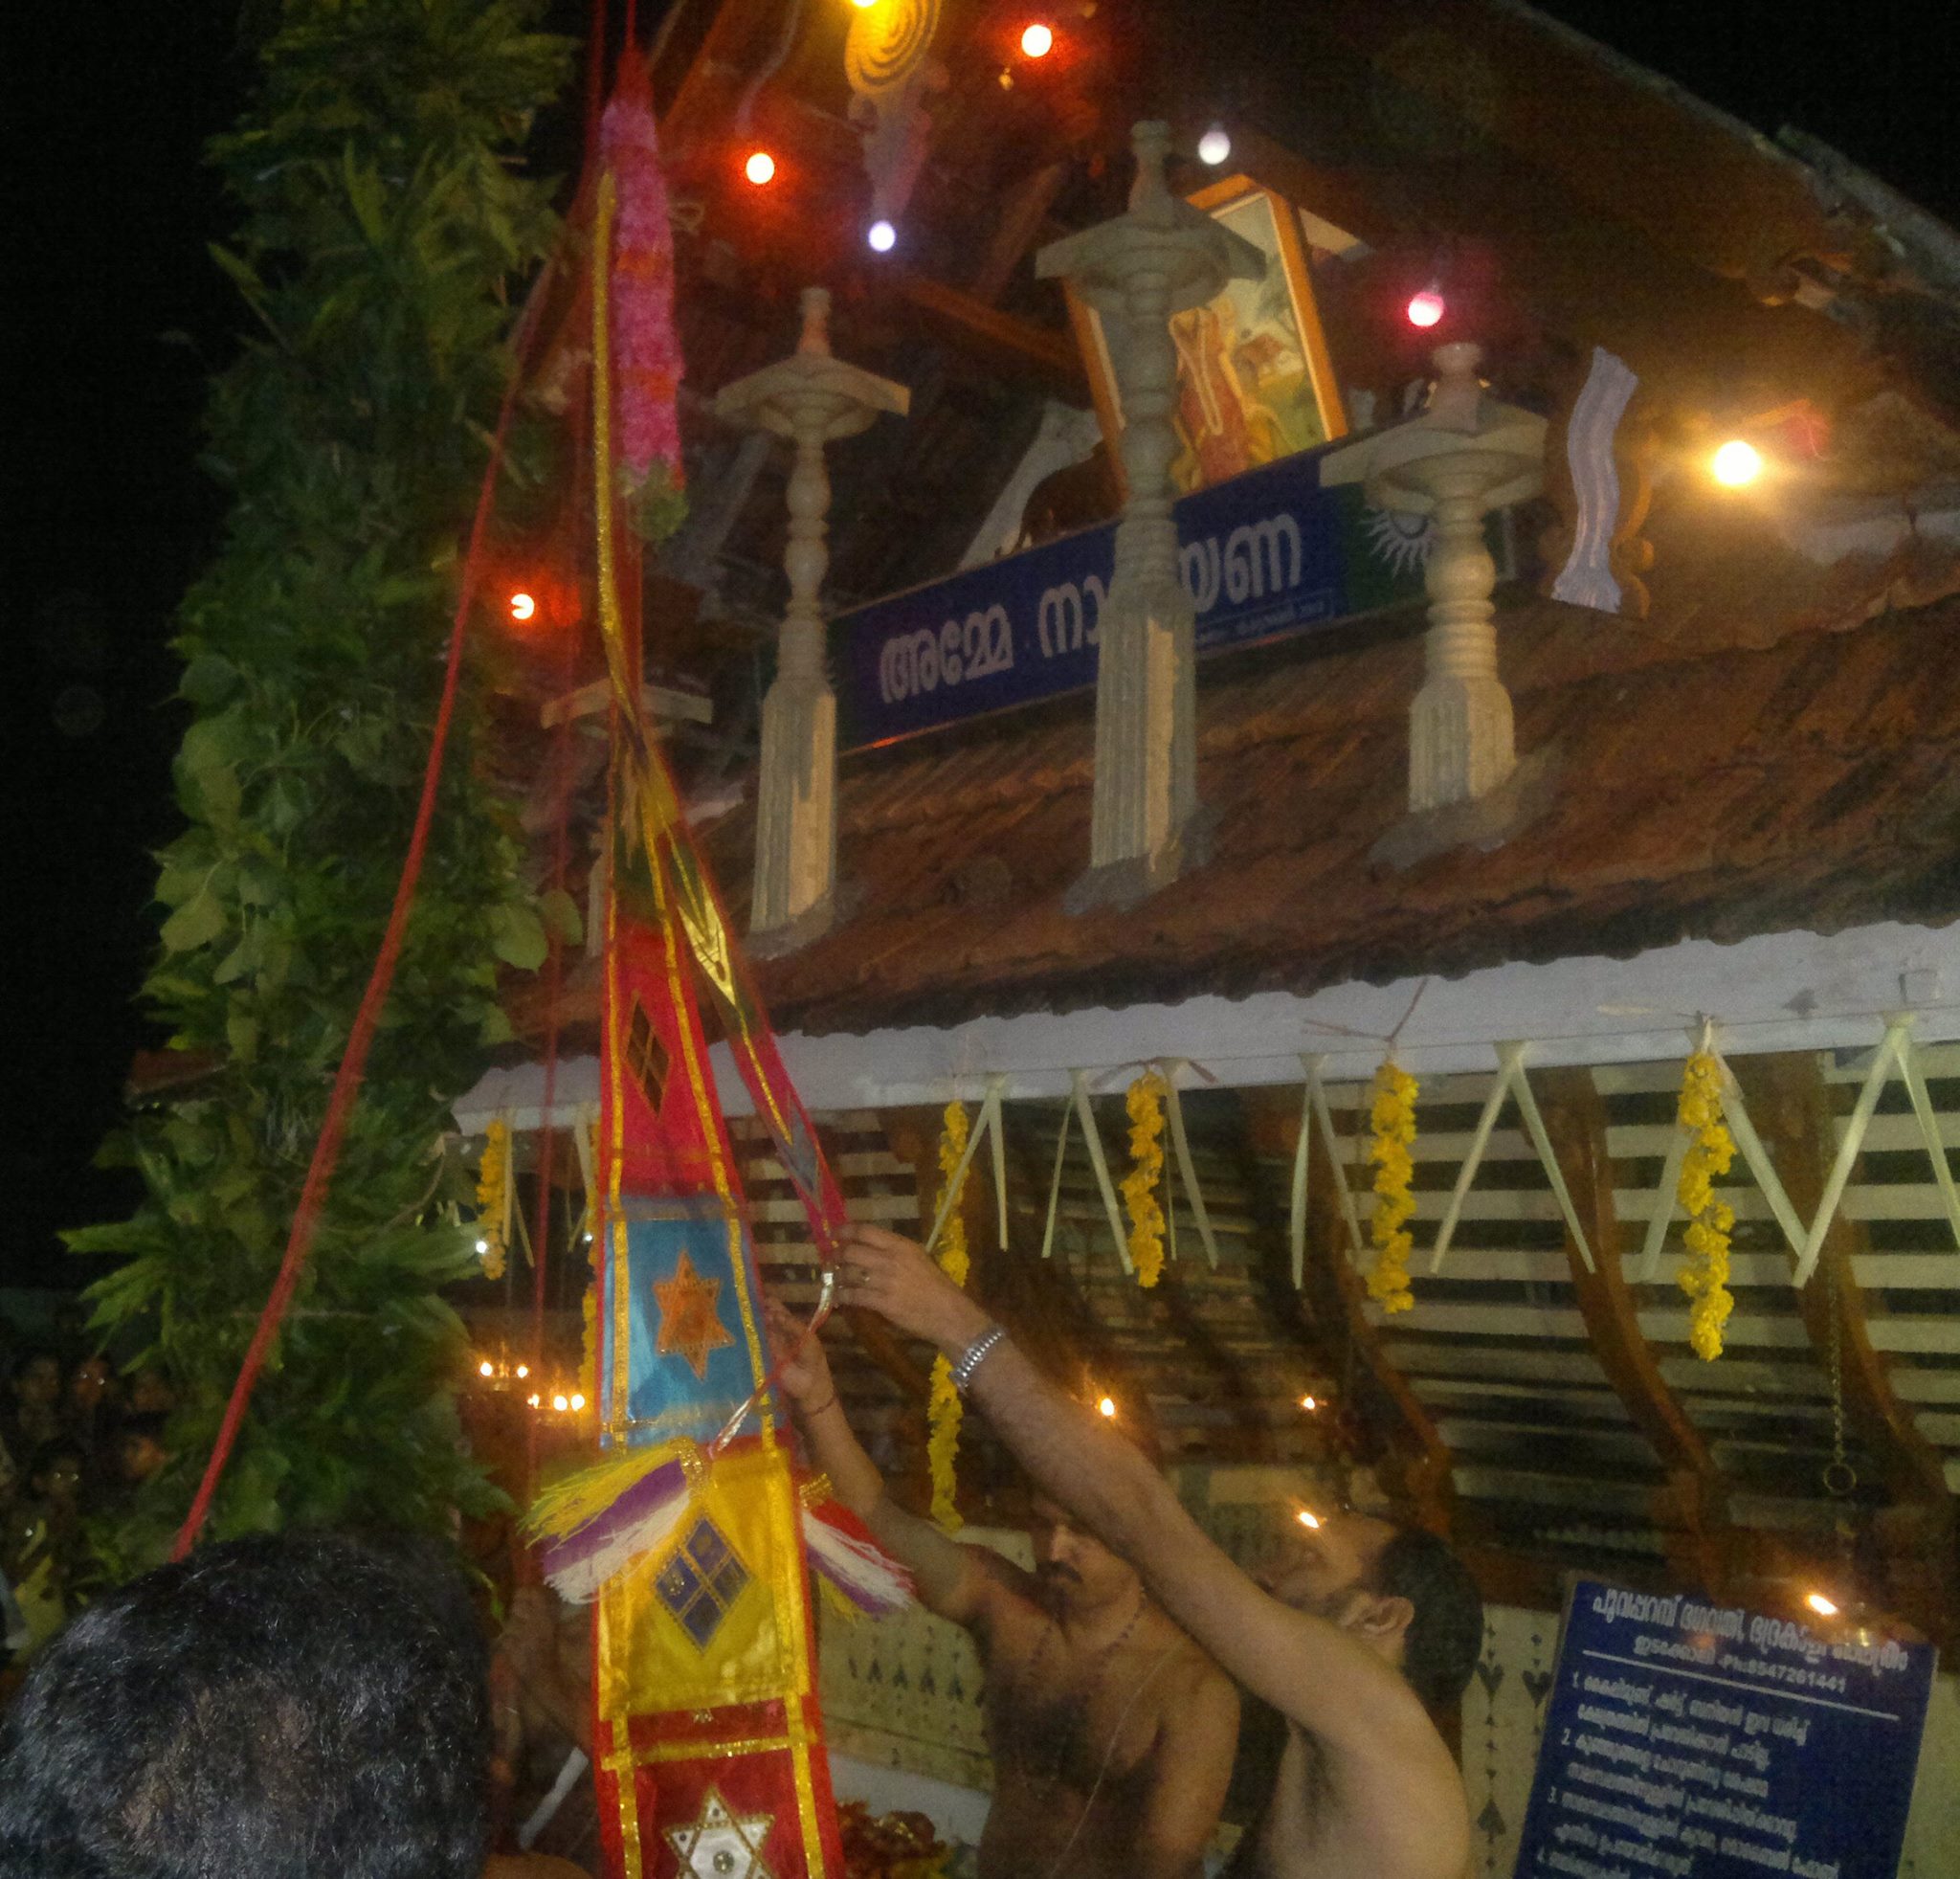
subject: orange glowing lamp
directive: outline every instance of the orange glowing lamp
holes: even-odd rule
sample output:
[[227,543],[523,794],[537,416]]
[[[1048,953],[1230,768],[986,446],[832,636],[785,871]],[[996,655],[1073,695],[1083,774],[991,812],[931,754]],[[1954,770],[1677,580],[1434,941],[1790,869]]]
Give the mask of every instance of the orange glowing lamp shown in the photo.
[[520,624],[527,623],[535,619],[538,610],[538,603],[535,595],[527,591],[518,590],[511,593],[508,600],[508,609],[511,619]]
[[1035,21],[1027,25],[1020,34],[1019,43],[1021,54],[1031,59],[1044,58],[1053,49],[1056,40],[1053,29],[1046,22]]
[[747,182],[757,188],[767,187],[775,178],[777,171],[776,160],[768,149],[758,148],[748,153],[744,162],[743,172]]

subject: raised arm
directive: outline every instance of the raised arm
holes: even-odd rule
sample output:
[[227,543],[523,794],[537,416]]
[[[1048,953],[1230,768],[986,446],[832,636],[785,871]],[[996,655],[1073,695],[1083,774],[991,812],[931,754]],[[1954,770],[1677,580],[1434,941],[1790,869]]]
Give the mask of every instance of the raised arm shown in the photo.
[[[855,1436],[842,1410],[821,1343],[812,1336],[783,1370],[780,1380],[815,1467],[828,1476],[837,1500],[863,1520],[880,1545],[911,1571],[921,1601],[933,1613],[969,1628],[980,1622],[995,1577],[992,1552],[954,1542],[932,1523],[898,1509],[885,1493],[882,1476]],[[805,1331],[800,1323],[772,1299],[765,1309],[771,1339],[780,1353],[795,1349]]]
[[[1135,1567],[1165,1609],[1228,1673],[1316,1736],[1326,1753],[1352,1755],[1375,1767],[1423,1765],[1449,1756],[1414,1695],[1388,1662],[1334,1623],[1293,1609],[1266,1594],[1202,1532],[1146,1457],[1054,1385],[1008,1340],[985,1356],[969,1393],[1031,1476]],[[838,1258],[849,1302],[881,1311],[899,1330],[928,1339],[955,1358],[991,1326],[983,1308],[949,1283],[914,1244],[876,1227],[854,1225],[845,1235]]]

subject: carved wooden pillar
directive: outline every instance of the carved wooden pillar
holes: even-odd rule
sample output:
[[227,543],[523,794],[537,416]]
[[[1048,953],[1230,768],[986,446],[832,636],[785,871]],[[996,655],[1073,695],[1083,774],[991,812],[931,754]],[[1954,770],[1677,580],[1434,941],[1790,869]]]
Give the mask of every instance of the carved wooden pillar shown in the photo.
[[1424,682],[1410,710],[1409,807],[1416,815],[1483,796],[1505,781],[1516,763],[1511,701],[1498,675],[1492,599],[1497,570],[1484,542],[1483,520],[1491,512],[1537,494],[1544,484],[1545,420],[1484,396],[1477,376],[1481,348],[1465,341],[1437,347],[1437,383],[1427,410],[1418,421],[1374,434],[1323,460],[1324,484],[1362,481],[1374,506],[1436,520],[1425,582],[1430,598]]
[[1179,874],[1196,806],[1192,605],[1179,571],[1170,464],[1175,455],[1176,348],[1168,327],[1170,316],[1212,300],[1231,278],[1258,279],[1265,263],[1251,245],[1169,193],[1164,178],[1169,126],[1146,121],[1131,133],[1138,167],[1126,213],[1039,251],[1036,270],[1040,278],[1065,277],[1102,318],[1125,424],[1120,446],[1128,488],[1108,597],[1101,611],[1090,870],[1068,898],[1072,911],[1106,902],[1131,904]]
[[765,951],[780,951],[821,932],[830,923],[835,876],[835,701],[826,675],[819,592],[828,562],[826,538],[830,490],[824,458],[825,443],[866,430],[881,411],[904,414],[910,398],[906,389],[832,357],[827,331],[829,293],[813,286],[802,294],[803,329],[795,354],[723,388],[714,407],[723,419],[791,438],[795,453],[787,493],[790,526],[784,562],[791,593],[779,637],[777,674],[764,701],[750,930]]

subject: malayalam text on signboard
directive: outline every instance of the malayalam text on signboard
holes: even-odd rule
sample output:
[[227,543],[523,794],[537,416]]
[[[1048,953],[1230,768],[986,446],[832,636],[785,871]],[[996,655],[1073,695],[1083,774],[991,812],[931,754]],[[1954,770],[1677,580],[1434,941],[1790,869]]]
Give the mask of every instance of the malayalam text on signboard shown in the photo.
[[1638,1594],[1581,1581],[1570,1607],[1517,1866],[1517,1879],[1755,1879],[1771,1872],[1801,1879],[1892,1879],[1900,1857],[1934,1664],[1931,1646],[1823,1638],[1800,1623],[1683,1597]]

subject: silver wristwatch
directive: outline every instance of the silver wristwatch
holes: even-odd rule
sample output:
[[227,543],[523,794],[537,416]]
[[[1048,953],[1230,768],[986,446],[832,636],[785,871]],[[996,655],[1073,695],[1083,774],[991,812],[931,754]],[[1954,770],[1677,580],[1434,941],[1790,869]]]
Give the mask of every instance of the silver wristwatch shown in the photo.
[[950,1365],[949,1376],[956,1390],[964,1394],[983,1362],[1006,1337],[1006,1331],[997,1324],[991,1324],[977,1335]]

